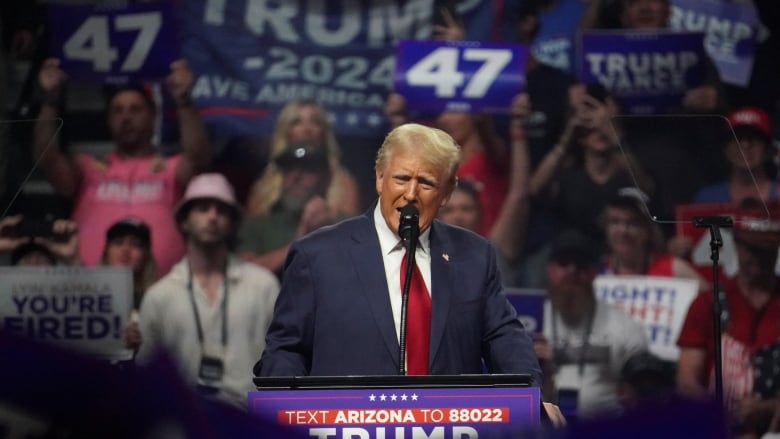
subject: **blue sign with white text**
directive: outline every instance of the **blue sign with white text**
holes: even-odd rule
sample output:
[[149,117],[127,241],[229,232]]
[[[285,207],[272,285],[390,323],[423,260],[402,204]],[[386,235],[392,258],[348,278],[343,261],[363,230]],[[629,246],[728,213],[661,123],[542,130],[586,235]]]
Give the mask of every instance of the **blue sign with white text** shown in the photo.
[[399,43],[396,53],[396,69],[394,79],[395,91],[406,98],[407,108],[414,111],[432,112],[451,111],[501,113],[508,113],[513,98],[523,90],[525,82],[525,68],[528,48],[524,45],[492,43],[435,41],[418,41],[406,40]]
[[585,84],[600,82],[621,105],[624,113],[633,114],[643,114],[664,113],[679,107],[685,92],[703,84],[705,73],[705,56],[701,33],[675,32],[588,32],[581,35],[579,62],[579,80]]
[[757,41],[761,24],[754,3],[741,3],[710,0],[672,0],[669,24],[672,29],[695,32],[705,32],[704,47],[718,69],[721,81],[741,86],[747,86],[750,81]]
[[120,6],[102,5],[72,5],[52,3],[47,5],[51,35],[51,54],[60,60],[60,67],[74,80],[122,85],[133,82],[163,78],[169,73],[171,63],[179,57],[178,29],[170,1],[134,3]]

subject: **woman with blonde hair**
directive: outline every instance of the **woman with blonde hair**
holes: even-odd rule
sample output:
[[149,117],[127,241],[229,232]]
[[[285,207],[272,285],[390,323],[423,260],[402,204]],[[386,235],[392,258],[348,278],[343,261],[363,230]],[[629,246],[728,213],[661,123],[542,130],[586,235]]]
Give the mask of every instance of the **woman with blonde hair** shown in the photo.
[[271,160],[263,175],[254,184],[248,197],[246,209],[247,216],[266,215],[280,198],[282,191],[282,174],[274,159],[286,152],[289,144],[293,142],[308,141],[322,145],[327,153],[332,178],[326,194],[326,199],[329,205],[342,215],[349,216],[360,213],[360,200],[358,186],[353,176],[341,165],[339,148],[331,125],[328,121],[325,109],[314,99],[298,99],[290,102],[280,111],[271,140]]

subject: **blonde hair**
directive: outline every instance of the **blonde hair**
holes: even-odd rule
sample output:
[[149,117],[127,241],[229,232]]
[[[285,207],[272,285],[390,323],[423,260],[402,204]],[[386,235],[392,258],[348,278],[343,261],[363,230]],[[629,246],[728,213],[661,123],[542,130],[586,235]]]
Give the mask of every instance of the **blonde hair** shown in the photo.
[[375,166],[376,171],[382,170],[389,162],[394,151],[401,149],[414,150],[418,152],[423,161],[440,170],[444,175],[445,180],[454,186],[456,182],[456,173],[461,161],[461,153],[460,148],[451,136],[442,130],[414,123],[407,123],[397,127],[388,134],[378,151]]
[[288,143],[287,137],[288,133],[298,117],[299,110],[304,107],[313,107],[319,112],[322,129],[322,137],[321,141],[327,154],[331,175],[331,183],[328,188],[326,196],[329,206],[339,206],[344,195],[338,183],[346,172],[342,167],[340,161],[340,149],[336,140],[332,125],[328,121],[325,109],[316,101],[312,99],[296,99],[286,104],[280,112],[276,122],[270,145],[270,160],[263,174],[253,185],[248,196],[246,210],[247,216],[266,215],[281,196],[282,184],[282,176],[281,171],[274,161],[280,155],[286,150]]

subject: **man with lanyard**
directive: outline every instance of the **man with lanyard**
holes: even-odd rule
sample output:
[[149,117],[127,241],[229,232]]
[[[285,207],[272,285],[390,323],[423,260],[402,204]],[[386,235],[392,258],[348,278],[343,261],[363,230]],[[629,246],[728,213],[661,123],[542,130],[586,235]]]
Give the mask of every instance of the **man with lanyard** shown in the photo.
[[240,216],[240,209],[231,186],[221,174],[202,174],[192,180],[175,213],[176,222],[185,238],[187,247],[185,258],[174,267],[171,272],[148,290],[141,303],[139,323],[142,341],[137,357],[140,363],[148,360],[159,349],[167,350],[177,363],[182,375],[202,393],[245,408],[248,391],[254,390],[252,366],[265,347],[265,335],[270,322],[279,287],[276,277],[267,269],[238,260],[231,255],[230,243],[234,238]]
[[586,418],[598,415],[618,414],[620,406],[616,390],[622,367],[631,356],[647,350],[648,343],[643,327],[621,311],[597,300],[592,286],[599,269],[599,256],[598,245],[586,235],[573,230],[567,230],[558,235],[553,242],[547,267],[548,285],[548,300],[545,304],[544,326],[543,335],[538,335],[535,341],[535,348],[545,375],[544,391],[550,400],[556,400],[567,418]]

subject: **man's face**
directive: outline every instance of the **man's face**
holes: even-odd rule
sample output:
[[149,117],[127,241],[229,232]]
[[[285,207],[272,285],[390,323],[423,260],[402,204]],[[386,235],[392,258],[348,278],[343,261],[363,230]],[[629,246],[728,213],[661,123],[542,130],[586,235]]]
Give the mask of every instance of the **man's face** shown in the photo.
[[592,284],[597,272],[597,267],[580,267],[571,263],[560,263],[551,260],[547,265],[548,285],[548,295],[553,309],[568,323],[574,325],[581,323],[591,308],[587,305],[594,300]]
[[446,204],[439,212],[439,219],[446,223],[463,227],[470,230],[475,231],[479,224],[480,220],[480,208],[477,200],[467,192],[456,188],[453,192],[449,200]]
[[302,208],[314,195],[325,196],[330,183],[330,172],[327,167],[315,166],[292,165],[282,169],[282,198],[287,206],[294,209]]
[[224,203],[214,200],[204,199],[202,200],[196,200],[192,205],[182,226],[190,241],[203,245],[210,246],[219,246],[225,244],[232,230],[233,224],[230,207]]
[[398,234],[400,218],[399,209],[408,204],[413,204],[419,211],[420,232],[426,230],[436,216],[440,208],[446,204],[453,190],[453,184],[447,177],[446,170],[438,169],[424,161],[418,152],[414,150],[414,146],[403,146],[395,147],[384,165],[376,170],[376,189],[380,197],[380,210],[389,228]]
[[739,263],[739,270],[738,274],[750,287],[767,288],[771,286],[774,276],[774,268],[777,260],[778,252],[778,247],[767,247],[747,244],[737,237],[736,242],[737,256]]
[[108,111],[108,126],[113,139],[120,150],[131,151],[147,146],[151,141],[153,134],[155,113],[138,91],[126,90],[115,95],[110,103]]

